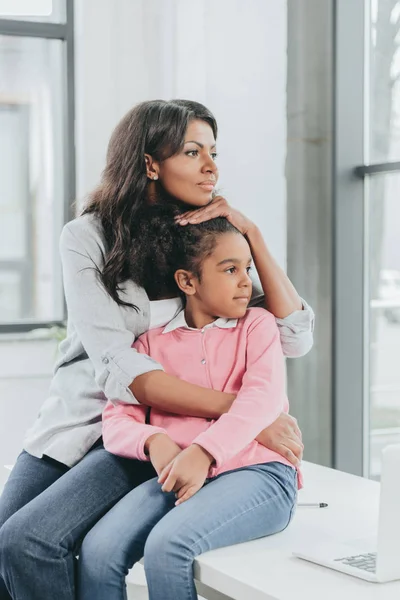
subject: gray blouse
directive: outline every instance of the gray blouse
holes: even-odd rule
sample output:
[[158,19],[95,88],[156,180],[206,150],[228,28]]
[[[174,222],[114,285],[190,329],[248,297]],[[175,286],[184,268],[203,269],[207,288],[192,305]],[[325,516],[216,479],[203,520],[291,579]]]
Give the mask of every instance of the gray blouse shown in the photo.
[[[140,311],[118,305],[106,291],[98,276],[98,269],[102,269],[105,245],[101,224],[97,216],[89,214],[79,217],[66,225],[61,234],[60,247],[65,295],[68,313],[67,338],[61,342],[48,397],[44,403],[33,426],[27,433],[24,444],[25,450],[36,457],[49,456],[69,466],[76,464],[86,453],[101,435],[101,416],[107,399],[133,404],[138,403],[128,387],[138,375],[154,370],[162,370],[162,366],[151,358],[137,352],[131,347],[135,339],[148,329],[150,320],[150,304],[146,291],[131,281],[126,282],[121,290],[122,298],[136,305]],[[304,302],[303,310],[294,312],[284,319],[277,319],[284,354],[290,358],[305,355],[313,345],[314,311]],[[259,281],[254,281],[251,306],[263,303],[263,295]]]

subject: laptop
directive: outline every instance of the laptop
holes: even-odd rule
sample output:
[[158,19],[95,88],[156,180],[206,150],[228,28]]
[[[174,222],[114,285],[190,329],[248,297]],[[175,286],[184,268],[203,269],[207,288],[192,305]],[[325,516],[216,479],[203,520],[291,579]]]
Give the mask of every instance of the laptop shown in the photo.
[[379,513],[378,532],[377,539],[370,541],[362,542],[354,540],[345,540],[341,543],[334,540],[320,544],[316,540],[312,547],[296,550],[293,555],[300,558],[371,582],[382,583],[400,579],[400,444],[387,446],[382,453],[382,466]]

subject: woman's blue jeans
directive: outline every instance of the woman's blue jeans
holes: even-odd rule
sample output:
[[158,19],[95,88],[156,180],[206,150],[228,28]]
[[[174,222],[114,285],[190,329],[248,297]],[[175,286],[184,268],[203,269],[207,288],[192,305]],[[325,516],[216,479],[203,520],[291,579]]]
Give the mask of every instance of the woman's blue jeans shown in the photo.
[[154,477],[155,472],[151,464],[117,457],[104,450],[100,440],[78,464],[71,469],[50,459],[38,459],[23,451],[19,457],[0,498],[0,600],[76,600],[75,584],[76,566],[75,556],[85,535],[102,516],[119,500],[136,486]]
[[163,493],[156,477],[137,487],[116,504],[92,529],[85,538],[81,548],[78,569],[78,600],[126,600],[125,578],[129,569],[144,556],[144,563],[150,600],[195,600],[197,596],[193,578],[193,563],[196,556],[207,551],[273,534],[286,528],[291,519],[296,502],[297,490],[297,477],[295,469],[276,462],[242,468],[224,473],[207,482],[201,490],[181,505],[174,507],[175,497],[174,493]]

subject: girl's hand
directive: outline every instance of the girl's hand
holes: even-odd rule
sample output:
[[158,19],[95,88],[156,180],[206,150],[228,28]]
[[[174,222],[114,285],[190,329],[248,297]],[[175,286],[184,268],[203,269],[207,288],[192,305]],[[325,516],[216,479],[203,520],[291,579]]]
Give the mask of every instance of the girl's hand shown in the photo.
[[158,480],[162,484],[162,490],[165,492],[175,491],[177,499],[175,505],[178,505],[187,500],[202,488],[207,477],[210,466],[214,459],[211,455],[198,445],[194,444],[185,449],[164,468]]
[[199,209],[189,211],[175,217],[175,220],[182,225],[191,224],[196,224],[218,217],[224,217],[244,235],[247,235],[251,229],[255,228],[254,223],[236,209],[232,208],[222,196],[216,196],[208,205]]
[[265,429],[257,436],[256,440],[267,448],[276,452],[287,459],[297,468],[300,464],[302,458],[304,446],[302,442],[301,432],[297,424],[297,420],[289,414],[281,413],[274,423]]
[[148,438],[145,445],[145,448],[149,455],[152,464],[158,475],[160,475],[164,468],[181,452],[181,448],[167,435],[162,433],[156,433]]

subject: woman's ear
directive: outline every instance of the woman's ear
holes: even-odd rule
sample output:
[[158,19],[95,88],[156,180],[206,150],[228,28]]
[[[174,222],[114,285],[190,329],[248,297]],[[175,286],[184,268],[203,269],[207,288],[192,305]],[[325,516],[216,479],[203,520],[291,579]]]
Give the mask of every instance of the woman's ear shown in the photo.
[[159,176],[158,171],[158,165],[149,154],[145,154],[146,171],[147,177],[151,180],[157,180]]
[[175,272],[174,277],[177,284],[180,290],[186,295],[192,295],[196,293],[195,279],[194,275],[190,272],[182,269],[180,269]]

